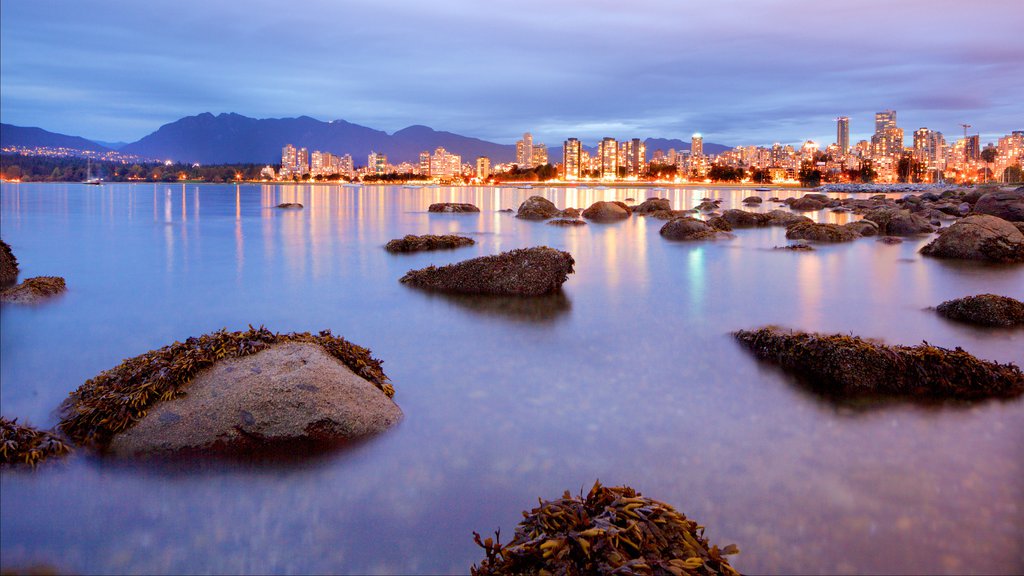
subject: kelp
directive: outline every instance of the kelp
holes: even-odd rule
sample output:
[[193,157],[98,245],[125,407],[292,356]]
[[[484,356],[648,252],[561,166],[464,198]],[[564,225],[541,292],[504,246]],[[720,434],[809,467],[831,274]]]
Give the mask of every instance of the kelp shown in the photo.
[[17,423],[17,419],[8,419],[0,416],[0,466],[7,465],[25,464],[34,467],[47,458],[63,456],[71,453],[71,448],[56,435],[48,431],[40,430],[31,426]]
[[316,335],[305,333],[275,334],[263,327],[256,329],[250,325],[247,331],[230,332],[223,330],[172,344],[123,361],[120,365],[87,381],[71,394],[62,406],[59,429],[76,444],[105,447],[114,435],[129,428],[146,415],[148,410],[159,401],[172,399],[185,395],[189,384],[199,371],[221,360],[249,356],[278,343],[297,342],[317,344],[360,376],[371,382],[390,398],[394,396],[394,389],[381,369],[381,361],[372,357],[370,350],[354,344],[325,330]]
[[888,346],[857,337],[840,334],[825,335],[784,330],[773,326],[755,330],[739,330],[733,335],[759,358],[775,363],[787,371],[801,376],[814,388],[837,395],[878,394],[926,399],[949,398],[969,400],[998,397],[1009,398],[1024,394],[1024,375],[1016,365],[981,360],[958,347],[952,350],[930,345],[926,342],[917,346]]
[[500,543],[500,531],[492,538],[483,539],[474,531],[474,541],[485,551],[485,560],[470,569],[473,576],[532,574],[580,575],[589,574],[652,575],[674,576],[715,574],[738,575],[724,556],[739,552],[734,544],[720,549],[703,538],[704,528],[667,504],[643,497],[630,487],[606,487],[597,482],[586,496],[572,497],[567,490],[560,499],[539,502],[539,507],[523,513],[524,519],[517,527],[513,539],[505,545]]
[[936,307],[936,311],[941,315],[952,320],[984,326],[1001,326],[1006,327],[1024,324],[1024,302],[1008,297],[991,294],[983,294],[945,301]]

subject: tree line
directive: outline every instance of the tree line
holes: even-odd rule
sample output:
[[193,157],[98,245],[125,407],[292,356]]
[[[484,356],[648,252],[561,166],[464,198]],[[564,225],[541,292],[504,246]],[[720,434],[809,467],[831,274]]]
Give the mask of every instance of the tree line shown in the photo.
[[23,182],[78,182],[86,180],[88,176],[110,182],[144,181],[151,182],[171,182],[183,180],[213,182],[229,182],[239,180],[259,180],[264,165],[246,163],[199,166],[179,163],[169,164],[155,162],[130,164],[108,161],[88,161],[84,158],[68,157],[26,156],[5,154],[0,156],[0,171],[6,180],[19,180]]

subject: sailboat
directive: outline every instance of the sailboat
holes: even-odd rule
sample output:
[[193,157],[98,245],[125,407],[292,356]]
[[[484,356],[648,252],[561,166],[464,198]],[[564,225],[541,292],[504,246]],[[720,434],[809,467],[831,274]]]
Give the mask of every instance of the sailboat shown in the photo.
[[101,185],[101,179],[97,178],[93,178],[91,174],[91,159],[87,159],[87,177],[83,184],[90,185]]

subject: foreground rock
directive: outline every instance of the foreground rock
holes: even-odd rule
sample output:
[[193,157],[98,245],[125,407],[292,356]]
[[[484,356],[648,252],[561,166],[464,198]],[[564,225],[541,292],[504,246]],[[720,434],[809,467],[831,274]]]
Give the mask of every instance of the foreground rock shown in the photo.
[[671,204],[668,198],[651,197],[635,207],[632,211],[637,214],[646,214],[661,211],[672,211]]
[[798,332],[769,327],[751,331],[741,330],[733,334],[761,359],[776,363],[784,369],[807,379],[809,384],[824,391],[839,395],[877,394],[932,398],[950,398],[977,399],[995,397],[1015,397],[1024,393],[1024,375],[1017,366],[980,360],[959,348],[950,350],[923,344],[915,347],[883,345],[856,337],[839,334],[827,335]]
[[703,527],[669,505],[643,496],[628,486],[605,488],[598,481],[587,495],[571,496],[567,490],[560,499],[540,502],[539,506],[523,514],[524,518],[516,528],[513,538],[505,544],[474,532],[474,539],[486,555],[480,566],[471,567],[472,576],[553,574],[564,575],[607,574],[648,574],[661,575],[704,574],[739,575],[724,556],[740,552],[734,544],[720,548],[703,537]]
[[556,292],[567,279],[568,274],[573,273],[574,260],[569,253],[546,247],[535,247],[510,251],[493,256],[480,257],[441,267],[431,266],[423,269],[411,271],[401,278],[400,282],[426,289],[454,293],[532,296]]
[[34,304],[66,291],[66,283],[62,277],[44,276],[29,278],[17,285],[0,291],[0,302],[23,304]]
[[964,259],[1003,263],[1017,263],[1024,262],[1024,233],[1011,223],[997,217],[988,215],[970,215],[954,223],[940,232],[938,237],[919,251],[924,255],[941,258]]
[[593,204],[582,212],[582,216],[587,219],[602,222],[620,220],[628,218],[631,213],[630,209],[622,202],[612,202],[598,201]]
[[664,224],[659,232],[661,236],[669,240],[685,241],[704,240],[711,240],[730,237],[728,234],[715,228],[703,221],[690,217],[681,217],[669,221]]
[[0,466],[26,465],[33,466],[49,458],[63,456],[71,452],[71,448],[51,432],[40,430],[31,426],[17,423],[17,420],[0,417]]
[[786,233],[787,239],[834,243],[851,241],[861,236],[855,229],[848,227],[832,224],[822,224],[811,222],[801,222],[788,227]]
[[475,240],[471,238],[455,235],[425,235],[419,236],[411,235],[407,235],[400,239],[394,239],[390,241],[385,245],[385,249],[390,252],[396,253],[422,251],[446,249],[451,249],[475,244]]
[[1013,222],[1024,222],[1024,191],[1000,190],[986,193],[979,197],[973,208],[973,213],[992,215]]
[[889,236],[908,236],[933,232],[935,228],[924,218],[907,210],[903,210],[892,208],[881,208],[871,211],[864,215],[864,220],[871,221],[878,225],[878,234]]
[[402,411],[390,400],[395,391],[370,351],[325,331],[317,335],[302,333],[279,335],[262,328],[239,332],[222,331],[176,343],[130,359],[88,381],[71,394],[62,407],[59,428],[72,442],[121,456],[240,454],[319,449],[382,431],[400,420]]
[[428,208],[428,212],[441,213],[467,213],[480,212],[480,209],[474,205],[469,203],[433,203]]
[[277,208],[282,209],[302,209],[305,207],[300,203],[281,203],[276,206]]
[[15,282],[19,273],[17,260],[8,244],[0,239],[0,287],[6,286]]
[[990,294],[984,294],[945,301],[935,309],[939,314],[947,318],[963,322],[985,326],[1007,326],[1024,325],[1024,303],[1012,298]]
[[545,198],[540,196],[531,196],[519,206],[516,216],[518,218],[530,220],[544,220],[558,216],[559,211],[553,203]]

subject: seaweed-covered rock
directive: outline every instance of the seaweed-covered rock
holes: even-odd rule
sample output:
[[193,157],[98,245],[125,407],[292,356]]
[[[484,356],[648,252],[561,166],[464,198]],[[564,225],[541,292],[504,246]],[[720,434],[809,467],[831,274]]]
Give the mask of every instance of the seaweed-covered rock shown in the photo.
[[671,203],[668,198],[651,197],[646,200],[634,208],[633,209],[633,213],[642,214],[652,213],[663,210],[667,211],[671,210]]
[[586,225],[586,221],[574,218],[557,218],[557,219],[548,220],[547,224],[555,226],[566,227],[572,227]]
[[816,211],[825,208],[827,201],[819,199],[812,195],[806,195],[789,203],[790,209],[801,211]]
[[432,266],[408,272],[400,281],[424,289],[456,293],[534,296],[558,291],[573,270],[574,260],[569,253],[546,247],[535,247],[509,251],[497,255],[480,257],[441,267]]
[[412,235],[407,235],[400,239],[394,239],[390,241],[385,245],[385,249],[390,252],[396,253],[446,249],[451,249],[475,244],[475,240],[471,238],[455,235],[424,235],[420,236]]
[[1024,221],[1024,191],[1000,190],[987,193],[979,197],[973,208],[974,213],[992,215],[1013,222]]
[[813,247],[807,244],[803,243],[797,243],[795,244],[791,244],[784,246],[777,246],[773,248],[776,250],[784,250],[798,252],[803,252],[814,251]]
[[693,209],[687,210],[660,210],[648,213],[644,213],[641,215],[663,220],[670,220],[681,217],[695,214],[699,211]]
[[51,432],[37,429],[31,426],[17,423],[17,419],[8,419],[0,416],[0,466],[23,464],[34,466],[47,458],[64,456],[72,450],[57,436]]
[[767,224],[773,226],[780,226],[787,227],[799,223],[809,223],[814,221],[805,216],[782,210],[775,209],[766,213],[767,219]]
[[768,225],[772,217],[768,214],[746,211],[738,209],[728,209],[723,211],[721,218],[725,219],[733,228],[744,228],[759,227]]
[[480,212],[480,209],[476,206],[470,203],[433,203],[428,208],[428,212],[441,213],[471,213]]
[[560,499],[545,501],[528,513],[516,528],[513,539],[504,545],[500,543],[500,531],[495,540],[482,538],[474,532],[474,541],[484,549],[485,557],[479,566],[471,567],[472,576],[623,574],[678,575],[739,575],[724,556],[739,553],[735,544],[721,548],[709,544],[700,525],[669,505],[643,496],[629,487],[604,487],[598,481],[586,496],[571,496],[567,490]]
[[790,331],[771,327],[751,331],[740,330],[733,335],[761,359],[776,363],[786,370],[806,378],[814,387],[836,395],[876,394],[931,398],[952,398],[975,399],[994,397],[1015,397],[1024,393],[1024,374],[1017,366],[980,360],[959,348],[951,350],[924,344],[912,347],[884,345],[856,337],[839,334],[827,335]]
[[611,221],[625,219],[630,216],[630,210],[624,203],[618,202],[613,202],[597,201],[581,213],[583,217],[595,221]]
[[315,335],[307,333],[275,334],[264,328],[250,328],[246,331],[234,332],[221,331],[189,339],[128,359],[82,384],[62,405],[59,429],[75,443],[106,451],[119,437],[145,422],[145,427],[114,448],[117,454],[271,450],[278,446],[311,448],[352,438],[394,424],[402,413],[390,400],[395,391],[370,351],[325,331]]
[[863,219],[861,220],[845,223],[842,227],[856,232],[859,236],[866,237],[875,236],[879,234],[879,227],[874,221]]
[[705,199],[694,208],[699,211],[708,212],[713,211],[718,209],[720,201],[714,201],[709,199]]
[[723,233],[711,226],[706,222],[689,217],[681,217],[666,222],[659,231],[660,235],[666,239],[686,241],[695,240],[711,240],[720,238]]
[[302,209],[305,207],[300,203],[279,203],[276,207],[280,209]]
[[899,237],[893,236],[883,236],[878,239],[878,241],[885,244],[892,245],[903,243],[903,239]]
[[706,221],[708,225],[717,230],[725,232],[731,232],[733,228],[729,221],[722,216],[717,216],[710,218]]
[[1024,262],[1024,234],[1010,222],[991,215],[972,214],[954,223],[940,232],[938,237],[920,250],[922,254],[931,257],[976,260],[1004,263],[1017,263]]
[[834,243],[851,241],[861,236],[856,230],[842,226],[833,224],[825,224],[810,222],[802,222],[789,226],[786,230],[786,238],[793,240],[808,240],[818,242],[827,242]]
[[0,291],[0,302],[23,304],[33,304],[41,301],[66,291],[66,281],[61,277],[42,276],[29,278],[14,286]]
[[519,206],[516,216],[518,218],[530,220],[544,220],[558,216],[559,211],[555,205],[549,200],[540,196],[531,196]]
[[19,272],[17,259],[14,255],[10,247],[7,243],[0,240],[0,287],[6,286],[15,282]]
[[872,221],[877,224],[879,234],[890,236],[908,236],[933,232],[934,228],[926,219],[919,215],[906,210],[885,207],[870,211],[864,215],[864,220]]
[[950,319],[968,323],[986,326],[1011,326],[1024,324],[1024,302],[1008,297],[990,294],[984,294],[945,301],[936,307],[936,311],[941,315]]
[[747,204],[761,204],[764,200],[758,196],[748,196],[742,200],[742,203]]
[[558,212],[558,217],[563,218],[579,218],[581,214],[580,210],[572,207],[568,207]]

